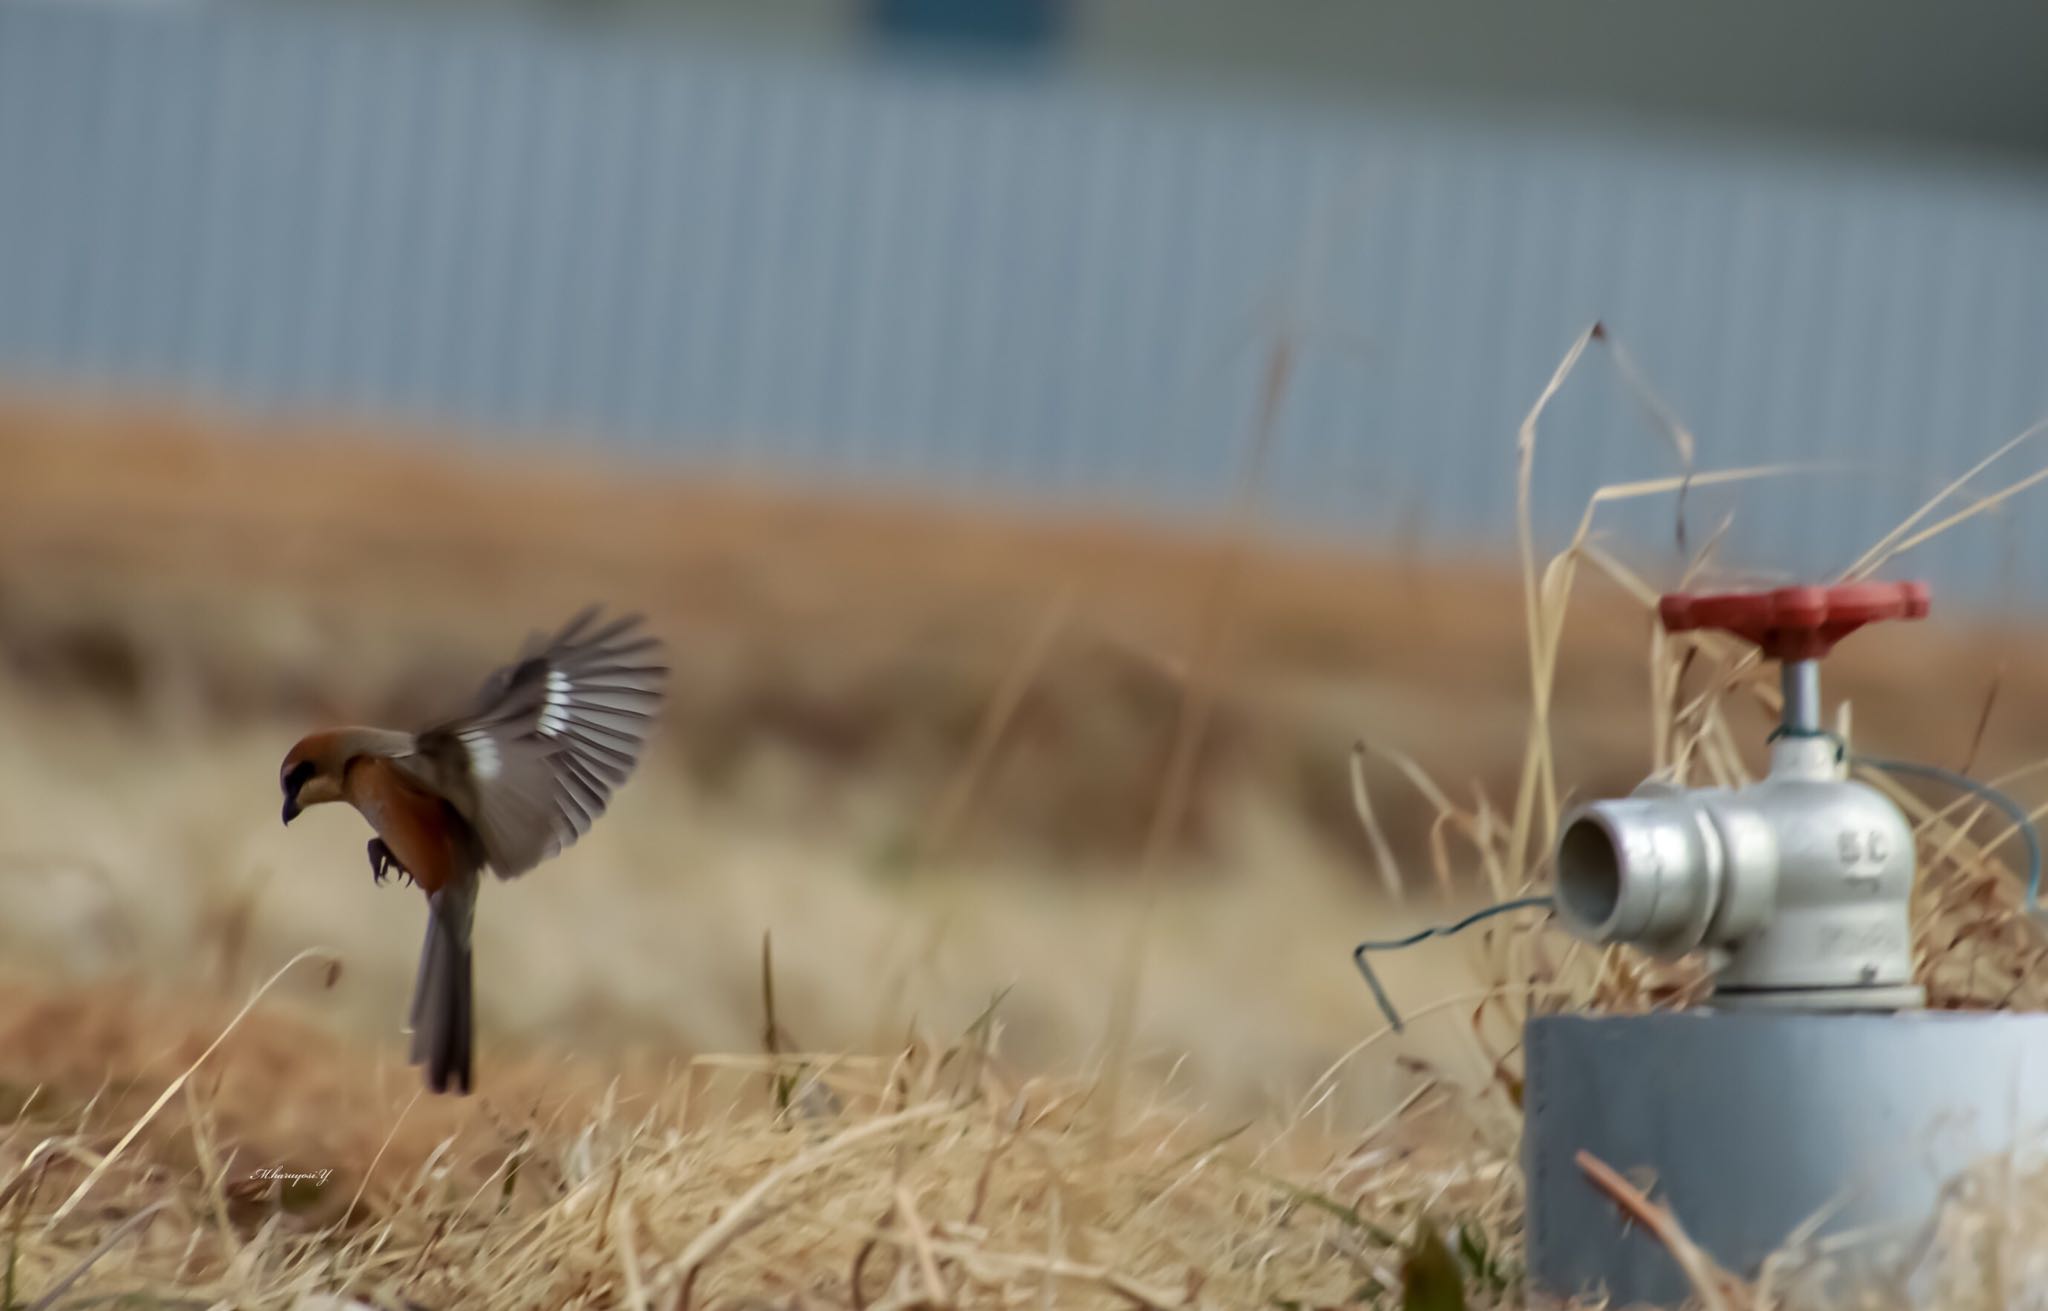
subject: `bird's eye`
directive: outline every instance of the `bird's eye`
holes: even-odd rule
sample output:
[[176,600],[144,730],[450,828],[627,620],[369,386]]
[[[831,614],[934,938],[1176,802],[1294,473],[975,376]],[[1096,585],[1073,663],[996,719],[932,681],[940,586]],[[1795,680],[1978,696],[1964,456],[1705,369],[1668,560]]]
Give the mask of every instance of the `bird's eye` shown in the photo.
[[283,781],[283,786],[286,791],[295,793],[315,774],[315,767],[312,761],[301,761],[288,772]]

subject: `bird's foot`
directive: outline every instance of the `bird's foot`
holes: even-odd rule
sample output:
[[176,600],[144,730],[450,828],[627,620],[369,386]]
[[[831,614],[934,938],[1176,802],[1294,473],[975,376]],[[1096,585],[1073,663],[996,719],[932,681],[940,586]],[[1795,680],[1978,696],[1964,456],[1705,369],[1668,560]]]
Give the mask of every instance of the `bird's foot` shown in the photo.
[[372,838],[368,844],[368,853],[374,882],[381,886],[394,870],[410,885],[413,881],[411,874],[394,856],[381,838]]

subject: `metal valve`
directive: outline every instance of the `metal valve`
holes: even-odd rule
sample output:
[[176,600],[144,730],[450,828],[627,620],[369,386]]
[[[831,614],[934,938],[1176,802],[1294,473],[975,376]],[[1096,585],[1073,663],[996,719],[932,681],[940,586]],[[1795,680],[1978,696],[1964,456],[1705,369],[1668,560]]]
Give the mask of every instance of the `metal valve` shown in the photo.
[[1564,816],[1556,856],[1556,907],[1568,931],[1595,944],[1626,943],[1667,958],[1706,948],[1719,954],[1714,1001],[1724,1007],[1885,1010],[1919,1007],[1925,996],[1913,981],[1908,907],[1915,871],[1912,832],[1900,811],[1877,790],[1850,780],[1840,741],[1820,729],[1819,661],[1839,640],[1872,621],[1925,617],[1930,591],[1920,583],[1860,583],[1709,596],[1670,595],[1659,604],[1666,631],[1716,629],[1747,638],[1781,665],[1784,708],[1765,779],[1743,789],[1684,789],[1652,780],[1627,798],[1581,805]]

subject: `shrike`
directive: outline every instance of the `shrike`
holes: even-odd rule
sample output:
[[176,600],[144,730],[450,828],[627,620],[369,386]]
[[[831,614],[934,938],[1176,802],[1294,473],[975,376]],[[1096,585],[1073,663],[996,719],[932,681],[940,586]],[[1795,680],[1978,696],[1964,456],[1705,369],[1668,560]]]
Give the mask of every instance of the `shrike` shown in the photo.
[[356,807],[376,833],[367,846],[373,877],[379,884],[395,869],[428,896],[429,920],[411,1004],[411,1063],[425,1066],[428,1085],[436,1092],[471,1091],[473,1036],[471,927],[484,868],[511,879],[557,854],[586,832],[639,762],[660,706],[667,672],[658,640],[639,632],[639,615],[598,625],[599,610],[592,606],[552,637],[533,636],[517,661],[491,674],[468,713],[416,733],[364,727],[330,729],[308,735],[291,748],[280,771],[286,825],[308,806],[341,801]]

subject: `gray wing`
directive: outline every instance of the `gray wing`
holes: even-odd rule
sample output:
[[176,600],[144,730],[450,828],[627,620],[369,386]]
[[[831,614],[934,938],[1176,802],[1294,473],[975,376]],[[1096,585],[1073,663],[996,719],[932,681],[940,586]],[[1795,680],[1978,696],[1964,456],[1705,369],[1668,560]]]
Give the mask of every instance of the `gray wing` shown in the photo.
[[415,754],[403,761],[470,820],[497,875],[510,878],[559,853],[585,833],[636,767],[655,723],[667,674],[658,640],[639,631],[638,614],[598,625],[599,608],[591,606],[552,637],[531,637],[517,661],[491,674],[469,713],[416,735]]

